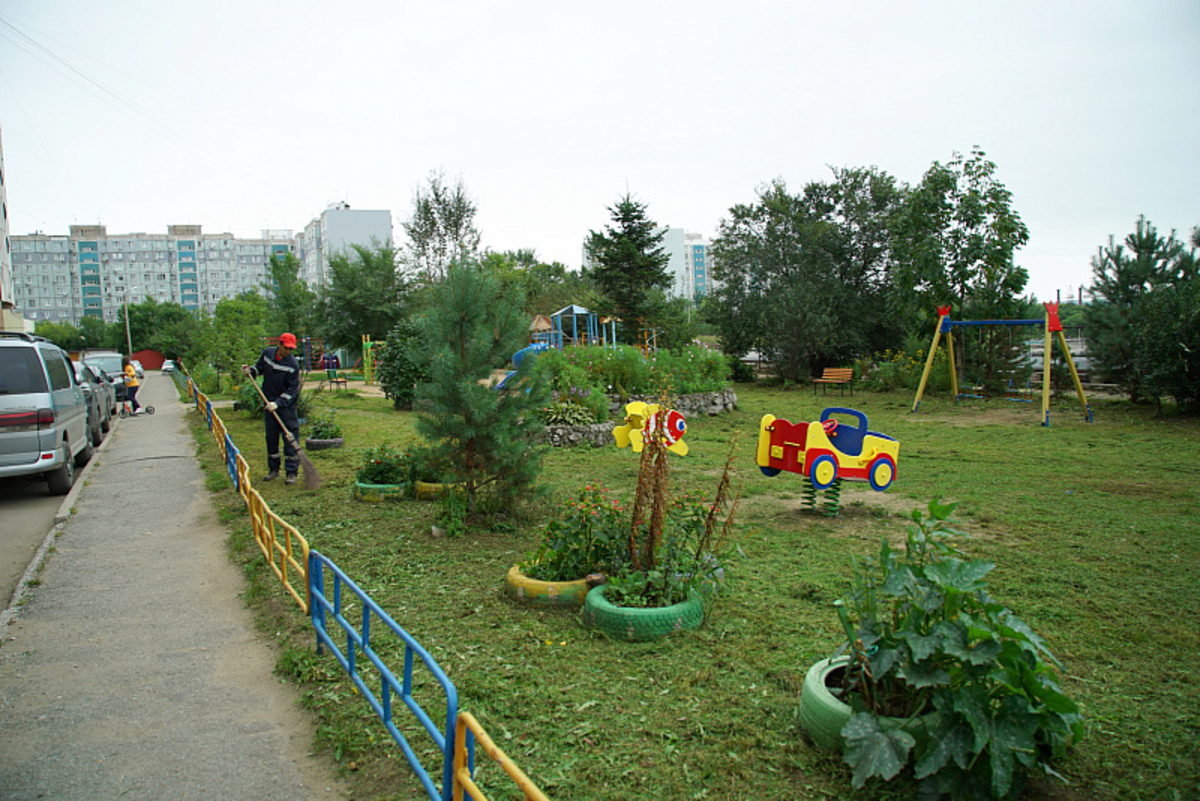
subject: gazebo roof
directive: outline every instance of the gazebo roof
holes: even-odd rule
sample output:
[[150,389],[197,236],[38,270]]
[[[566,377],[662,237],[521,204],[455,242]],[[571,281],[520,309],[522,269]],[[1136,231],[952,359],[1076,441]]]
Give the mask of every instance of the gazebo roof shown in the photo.
[[585,308],[575,304],[571,304],[550,315],[553,317],[576,316],[586,316],[592,313]]

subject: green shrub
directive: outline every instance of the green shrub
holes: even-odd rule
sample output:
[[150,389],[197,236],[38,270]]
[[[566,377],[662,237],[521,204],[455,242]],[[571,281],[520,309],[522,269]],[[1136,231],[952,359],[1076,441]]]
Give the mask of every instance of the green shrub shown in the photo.
[[391,485],[411,484],[413,480],[414,466],[409,452],[405,450],[398,450],[387,444],[382,445],[364,450],[362,463],[356,474],[356,481],[363,484]]
[[327,407],[314,412],[308,420],[309,429],[309,436],[315,439],[335,439],[343,436],[342,426],[336,422],[336,411],[331,407]]
[[628,552],[628,523],[619,503],[600,484],[589,484],[580,490],[575,499],[567,504],[561,515],[546,525],[541,542],[537,548],[521,565],[522,572],[531,578],[543,581],[573,581],[594,573],[615,573],[625,566]]
[[191,376],[196,387],[203,393],[207,395],[215,393],[219,391],[219,373],[210,365],[203,365],[192,371]]
[[[923,373],[928,350],[918,350],[911,354],[903,350],[889,350],[856,360],[853,366],[855,384],[867,390],[880,391],[916,391]],[[940,348],[935,354],[933,365],[926,387],[927,392],[949,392],[951,388],[947,354],[944,348]]]

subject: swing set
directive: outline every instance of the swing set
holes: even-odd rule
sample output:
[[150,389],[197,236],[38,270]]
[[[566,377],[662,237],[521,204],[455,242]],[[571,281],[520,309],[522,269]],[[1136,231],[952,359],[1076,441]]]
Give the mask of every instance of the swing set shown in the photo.
[[940,338],[945,333],[950,369],[951,389],[957,404],[959,397],[981,397],[981,394],[960,395],[954,351],[952,328],[956,327],[1005,326],[1023,326],[1044,325],[1045,341],[1043,356],[1042,407],[1042,426],[1049,427],[1049,402],[1050,398],[1052,337],[1056,334],[1065,362],[1069,369],[1087,422],[1093,422],[1092,414],[1066,340],[1058,314],[1058,303],[1045,303],[1046,319],[958,321],[950,320],[951,306],[938,306],[939,319],[912,409],[913,414],[917,412],[930,374]]

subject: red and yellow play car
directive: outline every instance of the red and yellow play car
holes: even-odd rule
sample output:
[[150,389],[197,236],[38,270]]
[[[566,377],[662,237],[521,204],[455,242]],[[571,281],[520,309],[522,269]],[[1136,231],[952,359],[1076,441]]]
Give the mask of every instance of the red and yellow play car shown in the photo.
[[[783,470],[807,476],[815,489],[828,489],[837,479],[867,481],[875,491],[885,491],[895,478],[900,443],[894,438],[868,430],[867,416],[850,408],[830,407],[823,411],[819,421],[796,423],[767,414],[762,417],[755,461],[766,476],[774,476]],[[853,417],[857,421],[853,427],[833,418],[835,414]]]

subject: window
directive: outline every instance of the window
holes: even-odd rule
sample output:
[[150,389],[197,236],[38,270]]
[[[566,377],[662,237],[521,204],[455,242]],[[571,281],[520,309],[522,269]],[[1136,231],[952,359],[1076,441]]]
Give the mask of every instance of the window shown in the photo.
[[68,369],[61,352],[42,347],[42,353],[52,390],[70,389],[72,383]]

